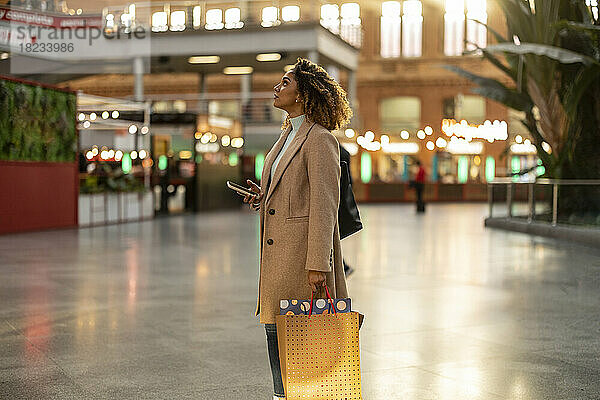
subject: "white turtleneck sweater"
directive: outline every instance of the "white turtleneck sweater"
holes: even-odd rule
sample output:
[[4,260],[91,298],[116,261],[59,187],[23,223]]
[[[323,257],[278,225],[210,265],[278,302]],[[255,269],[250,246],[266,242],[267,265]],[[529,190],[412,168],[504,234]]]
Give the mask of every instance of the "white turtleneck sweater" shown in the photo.
[[277,156],[271,168],[271,172],[270,176],[273,177],[276,169],[279,163],[285,152],[294,138],[298,130],[305,118],[304,114],[290,119],[290,121],[292,128],[281,150]]

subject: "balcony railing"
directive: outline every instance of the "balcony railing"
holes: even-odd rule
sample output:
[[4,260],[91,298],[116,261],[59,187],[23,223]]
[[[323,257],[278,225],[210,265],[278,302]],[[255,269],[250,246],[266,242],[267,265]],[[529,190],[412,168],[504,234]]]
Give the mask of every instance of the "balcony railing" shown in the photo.
[[210,93],[205,95],[197,94],[171,94],[149,95],[145,99],[152,102],[153,112],[189,112],[208,115],[214,118],[224,118],[241,121],[246,125],[251,124],[269,124],[278,125],[282,123],[284,118],[284,113],[280,110],[273,107],[273,92],[254,92],[247,98],[243,100],[240,92],[234,93]]
[[155,33],[168,32],[236,30],[248,27],[259,27],[267,29],[279,26],[311,22],[317,22],[353,46],[359,48],[362,42],[362,29],[359,9],[351,8],[339,9],[337,5],[328,4],[323,0],[309,0],[287,5],[283,2],[271,0],[239,0],[220,1],[207,0],[203,1],[140,2],[116,6],[110,6],[103,9],[105,29],[129,32],[140,26]]

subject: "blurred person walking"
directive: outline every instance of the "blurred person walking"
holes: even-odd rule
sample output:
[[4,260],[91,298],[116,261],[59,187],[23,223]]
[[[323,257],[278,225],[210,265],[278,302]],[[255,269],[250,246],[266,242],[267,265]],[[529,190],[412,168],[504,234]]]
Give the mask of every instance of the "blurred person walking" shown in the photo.
[[260,273],[257,305],[255,315],[260,315],[260,322],[265,324],[268,351],[274,387],[274,399],[285,398],[280,366],[276,324],[276,317],[279,313],[281,299],[306,299],[326,284],[333,298],[348,298],[346,282],[343,265],[338,222],[338,208],[340,197],[340,156],[339,143],[331,131],[344,126],[350,118],[352,113],[343,89],[323,68],[305,59],[299,58],[293,68],[285,74],[274,88],[274,106],[287,112],[281,135],[265,158],[261,182],[262,187],[251,181],[247,181],[256,195],[245,197],[244,201],[260,213]]
[[416,193],[416,209],[417,213],[425,213],[425,204],[423,198],[423,192],[425,181],[425,170],[422,165],[420,160],[416,161],[417,170],[414,181],[414,186]]

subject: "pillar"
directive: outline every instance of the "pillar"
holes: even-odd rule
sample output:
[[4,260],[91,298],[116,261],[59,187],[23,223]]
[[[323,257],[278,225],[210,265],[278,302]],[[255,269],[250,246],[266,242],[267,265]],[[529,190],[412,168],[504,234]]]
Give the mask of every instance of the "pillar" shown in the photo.
[[251,119],[251,112],[250,107],[251,103],[252,83],[252,74],[245,74],[240,76],[240,93],[242,112],[242,119],[247,121],[247,120]]
[[[142,57],[136,57],[133,61],[134,88],[134,100],[141,102],[144,100],[144,61]],[[135,134],[134,141],[134,149],[139,152],[140,148],[139,139],[141,133],[139,129]]]
[[134,88],[134,101],[143,101],[144,97],[144,61],[142,57],[136,57],[133,61]]

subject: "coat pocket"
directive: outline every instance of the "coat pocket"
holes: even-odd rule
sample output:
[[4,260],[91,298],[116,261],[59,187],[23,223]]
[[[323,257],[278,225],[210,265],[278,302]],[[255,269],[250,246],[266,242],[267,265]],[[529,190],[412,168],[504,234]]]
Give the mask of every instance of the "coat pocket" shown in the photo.
[[287,222],[295,223],[302,222],[308,222],[309,220],[309,216],[299,216],[297,217],[289,217],[284,220]]

